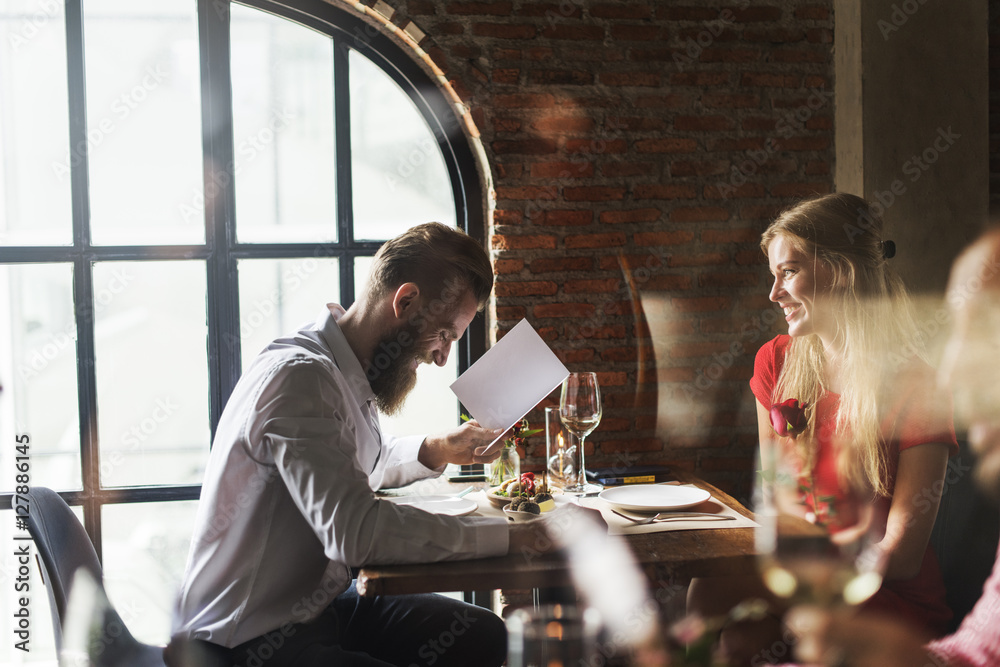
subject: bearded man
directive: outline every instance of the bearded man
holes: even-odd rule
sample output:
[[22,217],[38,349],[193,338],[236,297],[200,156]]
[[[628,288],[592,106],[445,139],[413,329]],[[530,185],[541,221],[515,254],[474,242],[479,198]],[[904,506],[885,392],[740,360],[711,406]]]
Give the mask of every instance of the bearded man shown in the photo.
[[[370,281],[362,297],[347,310],[330,303],[314,326],[275,341],[262,351],[237,384],[219,422],[203,486],[193,540],[174,622],[174,646],[207,645],[229,665],[430,665],[501,665],[506,651],[502,620],[488,611],[435,595],[361,599],[352,585],[351,568],[368,563],[425,562],[501,555],[514,547],[503,519],[440,516],[378,500],[373,491],[440,474],[447,463],[482,463],[485,446],[502,434],[471,422],[443,435],[396,438],[381,434],[377,412],[394,413],[414,386],[419,363],[446,364],[451,347],[486,303],[493,286],[493,270],[483,246],[462,232],[434,222],[413,228],[382,246],[375,257]],[[451,642],[445,652],[428,652],[429,643],[447,634]],[[520,529],[509,529],[517,543]]]

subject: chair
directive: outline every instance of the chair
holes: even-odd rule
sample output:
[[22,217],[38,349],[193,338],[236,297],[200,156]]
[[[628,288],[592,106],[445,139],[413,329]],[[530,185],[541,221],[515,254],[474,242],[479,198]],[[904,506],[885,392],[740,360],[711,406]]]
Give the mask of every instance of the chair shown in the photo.
[[63,649],[63,631],[66,626],[70,604],[69,592],[77,570],[82,569],[88,573],[98,594],[92,594],[93,606],[90,610],[90,623],[98,623],[98,632],[89,635],[88,653],[93,667],[165,667],[163,648],[143,644],[132,636],[119,615],[108,602],[103,590],[103,574],[95,549],[82,525],[62,498],[49,488],[34,487],[27,493],[29,512],[27,518],[28,530],[35,543],[48,593],[53,619],[57,651]]
[[939,510],[930,541],[940,562],[948,603],[954,613],[949,632],[953,632],[982,595],[984,582],[989,576],[995,563],[1000,532],[1000,514],[995,504],[985,498],[975,486],[973,478],[974,458],[965,440],[959,437],[960,452],[949,461]]

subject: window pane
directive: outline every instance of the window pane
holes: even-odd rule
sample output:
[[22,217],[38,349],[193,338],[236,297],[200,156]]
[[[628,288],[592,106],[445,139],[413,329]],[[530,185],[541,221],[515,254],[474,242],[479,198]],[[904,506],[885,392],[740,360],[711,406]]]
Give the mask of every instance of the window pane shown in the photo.
[[72,267],[68,264],[0,265],[0,381],[5,389],[0,396],[0,442],[9,444],[0,448],[0,491],[11,491],[15,482],[12,444],[16,435],[27,435],[30,440],[31,483],[61,490],[81,489],[76,353],[76,335],[72,291]]
[[[395,435],[409,435],[436,432],[452,428],[457,425],[458,401],[450,386],[458,376],[457,347],[453,347],[447,363],[443,368],[422,363],[418,368],[417,383],[400,412],[394,416],[381,415],[380,419],[384,432]],[[373,258],[369,257],[357,257],[355,261],[355,282],[357,295],[361,295],[367,282]]]
[[454,197],[450,180],[437,140],[412,101],[384,71],[359,53],[350,51],[350,70],[353,201],[356,239],[364,240],[390,239],[418,223],[436,221],[457,227]]
[[102,486],[115,486],[178,483],[200,483],[209,451],[209,399],[206,336],[206,276],[204,263],[196,261],[156,262],[101,262],[94,266],[96,325],[96,367]]
[[[33,543],[14,539],[26,536],[28,532],[15,529],[15,513],[10,510],[0,511],[0,542],[10,554],[18,545],[27,544],[31,557],[28,570],[30,633],[29,653],[14,648],[15,641],[21,641],[12,634],[14,613],[19,610],[18,598],[23,594],[14,590],[15,577],[21,576],[20,565],[12,555],[0,558],[0,579],[4,589],[0,595],[0,617],[7,622],[6,641],[0,642],[0,665],[35,665],[50,667],[56,666],[56,651],[48,597],[35,556],[37,550]],[[80,516],[80,508],[74,507],[74,511]]]
[[196,4],[195,0],[162,0],[152,3],[123,0],[89,0],[83,3],[86,52],[87,99],[90,170],[92,240],[95,244],[183,244],[204,242],[202,140],[200,102],[200,74]]
[[333,92],[333,44],[331,38],[294,23],[251,8],[233,5],[231,26],[232,78],[237,235],[239,242],[320,242],[337,240]]
[[121,616],[125,625],[139,641],[164,646],[170,639],[171,616],[183,575],[197,508],[196,500],[103,506],[102,511],[103,566],[109,599]]
[[243,260],[239,262],[240,323],[242,368],[246,369],[259,352],[274,339],[291,333],[316,320],[326,303],[340,301],[339,262],[335,259],[300,258],[302,259],[279,259]]
[[70,164],[72,160],[69,149],[64,4],[61,0],[5,0],[0,7],[0,42],[3,46],[0,68],[0,116],[0,245],[50,245],[71,243],[71,217]]

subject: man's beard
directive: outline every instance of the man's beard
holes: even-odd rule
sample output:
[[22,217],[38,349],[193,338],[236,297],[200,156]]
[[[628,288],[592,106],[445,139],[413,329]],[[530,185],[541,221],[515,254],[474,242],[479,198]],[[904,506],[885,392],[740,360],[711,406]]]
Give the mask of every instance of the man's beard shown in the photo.
[[[394,416],[402,407],[406,398],[416,384],[417,377],[414,361],[425,362],[426,360],[413,342],[408,346],[401,346],[398,342],[399,332],[393,332],[382,338],[376,349],[376,360],[387,350],[399,349],[400,353],[396,356],[384,355],[389,363],[381,370],[377,365],[371,368],[368,375],[376,406],[381,413]],[[408,332],[411,341],[415,341],[415,329]]]

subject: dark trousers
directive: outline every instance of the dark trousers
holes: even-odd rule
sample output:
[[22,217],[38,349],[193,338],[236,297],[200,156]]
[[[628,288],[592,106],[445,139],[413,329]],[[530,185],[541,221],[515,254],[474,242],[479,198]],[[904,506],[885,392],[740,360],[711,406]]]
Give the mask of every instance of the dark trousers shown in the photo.
[[503,621],[488,610],[438,595],[387,596],[370,599],[360,597],[353,586],[339,596],[319,617],[308,623],[293,625],[284,632],[276,631],[233,648],[231,654],[231,666],[239,667],[499,667],[506,657],[506,633]]

